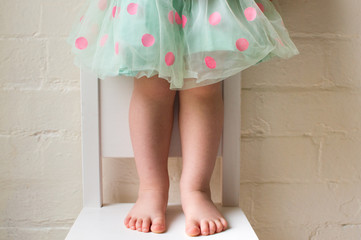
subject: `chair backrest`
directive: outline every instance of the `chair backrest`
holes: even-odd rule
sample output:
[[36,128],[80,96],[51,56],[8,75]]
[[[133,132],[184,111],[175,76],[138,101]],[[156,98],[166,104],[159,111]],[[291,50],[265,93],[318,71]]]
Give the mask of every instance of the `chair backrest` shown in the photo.
[[[133,153],[130,139],[128,119],[129,104],[133,87],[133,81],[131,77],[110,77],[103,80],[98,78],[92,73],[82,69],[81,71],[82,123],[82,142],[83,164],[83,206],[102,207],[102,157],[126,158],[133,157]],[[222,156],[222,204],[226,206],[238,206],[239,197],[240,171],[240,99],[241,92],[240,81],[240,74],[236,74],[223,82],[224,114],[224,125],[222,139],[219,150],[219,155]],[[170,151],[170,156],[181,156],[180,142],[177,118],[175,115]],[[174,114],[178,115],[178,103],[177,100]]]

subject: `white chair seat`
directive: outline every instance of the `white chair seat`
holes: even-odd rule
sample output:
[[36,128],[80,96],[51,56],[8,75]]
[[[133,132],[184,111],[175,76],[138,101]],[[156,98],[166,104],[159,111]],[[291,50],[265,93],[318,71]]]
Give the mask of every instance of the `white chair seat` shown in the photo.
[[[83,208],[67,237],[66,240],[146,240],[179,240],[190,239],[194,240],[195,238],[187,236],[185,232],[185,219],[180,205],[169,204],[166,215],[167,230],[164,234],[148,233],[143,233],[133,230],[127,229],[123,223],[125,217],[133,205],[133,203],[123,203],[119,204],[104,205],[102,208],[95,208],[87,207]],[[220,240],[244,239],[247,240],[258,240],[256,235],[243,212],[240,208],[234,207],[221,207],[220,205],[217,206],[229,223],[229,227],[226,231],[209,236],[200,236],[195,239]]]

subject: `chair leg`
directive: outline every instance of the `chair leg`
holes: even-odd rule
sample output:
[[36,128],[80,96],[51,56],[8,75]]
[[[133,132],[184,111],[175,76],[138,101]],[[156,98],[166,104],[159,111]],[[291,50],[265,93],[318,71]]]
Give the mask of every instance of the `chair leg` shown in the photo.
[[99,108],[99,79],[93,74],[82,69],[81,72],[81,97],[82,103],[81,107],[82,115],[82,156],[83,178],[83,207],[102,207],[102,166],[100,149]]
[[240,116],[241,118],[241,76],[240,73],[228,78],[223,82],[224,100],[224,120],[222,146],[222,206],[239,206],[240,182],[240,151],[241,129]]

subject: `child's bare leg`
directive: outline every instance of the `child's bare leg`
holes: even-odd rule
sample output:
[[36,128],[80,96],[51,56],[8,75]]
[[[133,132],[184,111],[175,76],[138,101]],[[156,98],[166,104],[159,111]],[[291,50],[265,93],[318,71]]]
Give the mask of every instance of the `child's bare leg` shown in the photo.
[[169,89],[169,83],[165,80],[155,76],[149,79],[145,77],[138,79],[134,78],[134,88],[130,106],[129,118],[130,128],[130,132],[137,170],[140,182],[137,202],[129,213],[124,222],[127,227],[131,229],[146,232],[150,231],[160,233],[166,231],[165,220],[165,214],[168,198],[169,182],[167,164],[170,140],[173,121],[173,109],[174,97],[176,92]]
[[181,188],[181,197],[183,210],[186,218],[186,233],[192,236],[213,234],[227,229],[227,222],[218,210],[211,200],[210,181],[217,155],[223,124],[223,104],[221,83],[217,83],[212,85],[179,91],[180,101],[180,111],[179,118],[182,148],[183,162],[183,168],[180,186]]

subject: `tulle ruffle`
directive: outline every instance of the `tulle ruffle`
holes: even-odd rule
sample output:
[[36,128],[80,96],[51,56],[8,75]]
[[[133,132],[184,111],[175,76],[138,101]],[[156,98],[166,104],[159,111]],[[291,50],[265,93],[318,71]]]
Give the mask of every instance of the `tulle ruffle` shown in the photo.
[[101,78],[120,75],[139,77],[151,77],[157,74],[170,83],[170,89],[184,89],[216,83],[241,71],[253,65],[270,60],[275,57],[286,58],[299,54],[298,50],[290,38],[281,18],[273,3],[269,0],[144,0],[89,0],[83,11],[79,13],[79,19],[74,25],[67,40],[72,47],[72,51],[75,55],[74,63],[80,67],[86,68],[94,72]]

